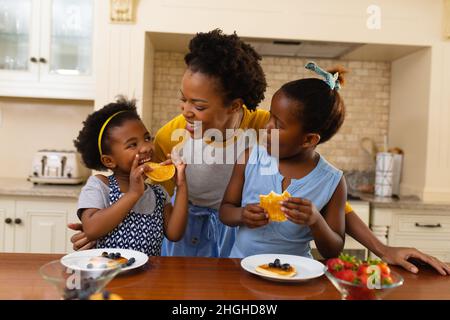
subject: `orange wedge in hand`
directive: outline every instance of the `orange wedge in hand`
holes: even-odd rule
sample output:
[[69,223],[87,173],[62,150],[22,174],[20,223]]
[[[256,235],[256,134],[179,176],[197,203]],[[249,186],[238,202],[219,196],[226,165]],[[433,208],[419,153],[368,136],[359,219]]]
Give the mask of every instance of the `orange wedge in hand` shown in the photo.
[[151,162],[147,162],[146,165],[153,169],[151,172],[146,172],[146,174],[152,181],[157,182],[162,182],[171,179],[175,174],[175,168],[174,164],[162,165],[158,163]]
[[260,207],[264,208],[268,213],[270,221],[278,222],[282,222],[287,220],[286,216],[281,210],[281,206],[279,202],[287,199],[292,196],[285,190],[281,195],[276,193],[272,191],[267,195],[260,195]]

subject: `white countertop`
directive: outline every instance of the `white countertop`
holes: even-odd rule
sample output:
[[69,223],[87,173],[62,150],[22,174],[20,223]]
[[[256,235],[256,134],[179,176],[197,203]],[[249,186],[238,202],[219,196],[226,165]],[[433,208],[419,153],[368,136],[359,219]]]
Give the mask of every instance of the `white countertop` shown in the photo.
[[[450,211],[450,202],[425,202],[421,200],[415,196],[400,196],[399,198],[387,197],[377,197],[372,194],[357,193],[359,194],[354,194],[354,196],[358,196],[360,200],[369,202],[372,208],[381,208],[404,209],[409,210],[411,209],[429,211],[427,210],[444,211]],[[349,200],[351,202],[355,200]]]
[[51,197],[57,197],[78,198],[80,192],[83,185],[35,185],[31,182],[27,181],[26,178],[21,179],[17,178],[0,178],[0,196],[28,196]]

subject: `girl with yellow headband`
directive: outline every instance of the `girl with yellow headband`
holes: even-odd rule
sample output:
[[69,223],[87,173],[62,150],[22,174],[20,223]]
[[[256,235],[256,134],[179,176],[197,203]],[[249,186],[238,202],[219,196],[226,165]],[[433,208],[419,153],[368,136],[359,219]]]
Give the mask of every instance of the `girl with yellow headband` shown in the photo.
[[[187,214],[187,187],[185,175],[185,163],[176,164],[177,172],[176,178],[177,192],[173,207],[166,189],[159,185],[148,185],[144,183],[145,175],[153,170],[146,163],[152,161],[154,148],[151,136],[136,111],[135,103],[121,98],[117,102],[109,104],[88,116],[83,127],[74,143],[81,155],[86,166],[91,169],[103,171],[108,170],[112,171],[112,175],[106,176],[100,174],[90,177],[80,193],[77,213],[82,223],[84,232],[87,238],[96,241],[96,248],[117,248],[137,250],[151,256],[160,254],[163,237],[176,241],[182,237],[186,228]],[[170,164],[170,159],[164,164]]]

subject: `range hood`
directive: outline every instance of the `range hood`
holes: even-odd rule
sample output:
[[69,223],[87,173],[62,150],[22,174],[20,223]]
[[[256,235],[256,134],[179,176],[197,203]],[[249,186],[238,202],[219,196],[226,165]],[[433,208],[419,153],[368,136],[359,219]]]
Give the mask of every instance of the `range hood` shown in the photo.
[[[393,61],[424,48],[420,46],[397,45],[393,44],[357,43],[336,42],[301,40],[242,37],[242,39],[249,43],[263,56],[277,56],[296,57],[317,58],[370,61]],[[158,51],[166,51],[183,53],[187,52],[189,41],[193,36],[192,34],[153,32],[147,32],[148,39],[152,44],[154,49]]]
[[259,54],[263,56],[280,56],[297,57],[320,58],[324,58],[337,59],[363,45],[363,44],[336,42],[303,41],[281,40],[262,40],[246,39],[246,42],[252,45]]

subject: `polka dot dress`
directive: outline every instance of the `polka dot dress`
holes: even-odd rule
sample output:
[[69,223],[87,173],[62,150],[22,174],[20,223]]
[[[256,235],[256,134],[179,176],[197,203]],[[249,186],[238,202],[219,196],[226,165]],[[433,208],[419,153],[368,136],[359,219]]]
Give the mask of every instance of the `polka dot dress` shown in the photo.
[[[130,249],[142,252],[150,256],[159,256],[161,253],[161,246],[164,234],[163,231],[163,215],[165,199],[165,195],[160,186],[156,185],[149,185],[155,194],[156,202],[155,210],[150,214],[142,214],[131,211],[120,224],[105,236],[97,241],[96,248],[113,248]],[[114,175],[108,176],[110,192],[109,194],[110,206],[119,200],[122,195],[117,181]]]

